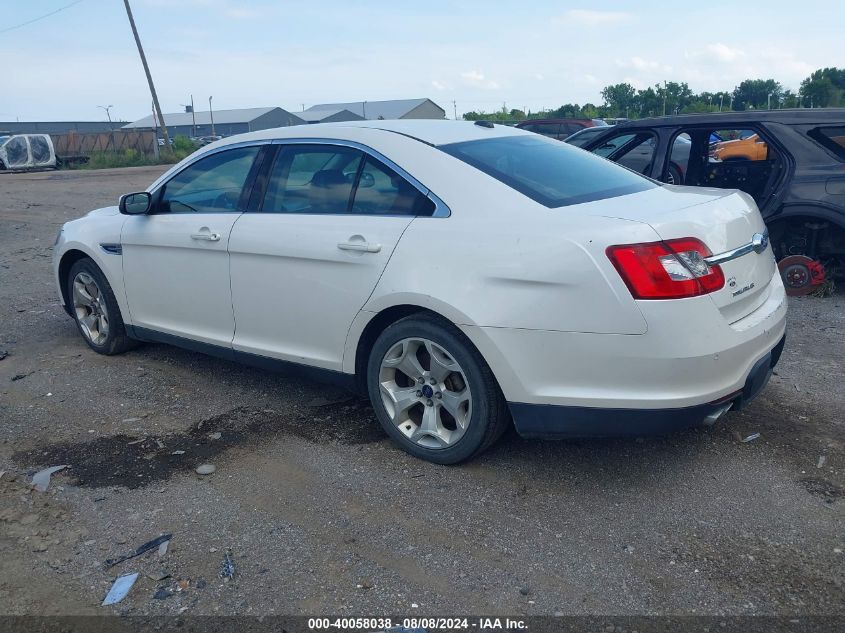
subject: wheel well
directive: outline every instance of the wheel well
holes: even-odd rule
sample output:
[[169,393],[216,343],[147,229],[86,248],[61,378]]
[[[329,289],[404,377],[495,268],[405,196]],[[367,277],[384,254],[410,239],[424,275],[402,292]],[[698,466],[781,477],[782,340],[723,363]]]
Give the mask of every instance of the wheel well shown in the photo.
[[431,310],[415,305],[397,305],[386,309],[376,315],[366,326],[359,339],[356,350],[355,363],[356,386],[360,393],[366,394],[366,370],[370,352],[378,336],[388,327],[397,321],[414,314],[428,314],[446,320],[443,316]]
[[64,308],[67,313],[72,315],[72,310],[70,307],[70,297],[68,296],[67,279],[70,269],[78,260],[88,257],[87,253],[77,250],[68,250],[62,257],[59,264],[58,275],[59,284],[63,300]]
[[771,220],[768,224],[772,246],[778,259],[795,254],[803,254],[814,258],[825,257],[845,257],[845,228],[831,220],[811,215],[795,215]]

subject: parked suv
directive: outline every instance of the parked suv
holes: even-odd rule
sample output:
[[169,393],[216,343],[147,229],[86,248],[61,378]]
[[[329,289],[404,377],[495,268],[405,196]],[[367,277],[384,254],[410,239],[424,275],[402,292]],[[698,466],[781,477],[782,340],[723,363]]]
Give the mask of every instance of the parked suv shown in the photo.
[[599,119],[588,119],[563,118],[559,119],[536,119],[524,121],[516,125],[517,128],[541,134],[545,136],[559,140],[564,140],[569,136],[582,129],[590,127],[607,126],[607,123]]
[[782,110],[683,115],[645,119],[620,123],[586,144],[584,148],[650,177],[671,184],[738,189],[754,198],[768,226],[770,239],[788,292],[793,295],[809,293],[825,280],[825,269],[840,268],[845,259],[845,109],[793,109]]

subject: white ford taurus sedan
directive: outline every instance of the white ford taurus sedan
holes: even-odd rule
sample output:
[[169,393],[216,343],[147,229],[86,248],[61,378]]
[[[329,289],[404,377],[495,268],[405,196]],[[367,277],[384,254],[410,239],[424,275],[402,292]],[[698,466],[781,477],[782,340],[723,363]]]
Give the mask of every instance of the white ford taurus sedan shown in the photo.
[[576,148],[527,132],[482,122],[374,121],[292,127],[250,133],[209,144],[165,173],[144,192],[124,195],[117,207],[102,208],[64,226],[57,239],[54,264],[61,300],[88,345],[98,353],[117,354],[142,341],[164,342],[270,368],[298,368],[366,392],[385,431],[407,452],[437,463],[456,463],[490,446],[510,423],[527,437],[641,435],[712,422],[727,410],[742,407],[763,389],[784,345],[786,301],[763,221],[753,201],[742,192],[665,186]]

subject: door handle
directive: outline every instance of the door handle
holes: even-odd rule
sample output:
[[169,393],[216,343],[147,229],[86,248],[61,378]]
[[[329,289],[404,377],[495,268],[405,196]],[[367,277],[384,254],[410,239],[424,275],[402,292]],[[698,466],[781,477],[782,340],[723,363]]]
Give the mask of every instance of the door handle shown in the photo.
[[372,244],[365,242],[342,242],[337,244],[337,247],[342,250],[366,253],[379,253],[381,249],[381,244]]
[[196,233],[191,235],[191,238],[195,240],[201,240],[215,242],[221,240],[221,234],[217,233]]

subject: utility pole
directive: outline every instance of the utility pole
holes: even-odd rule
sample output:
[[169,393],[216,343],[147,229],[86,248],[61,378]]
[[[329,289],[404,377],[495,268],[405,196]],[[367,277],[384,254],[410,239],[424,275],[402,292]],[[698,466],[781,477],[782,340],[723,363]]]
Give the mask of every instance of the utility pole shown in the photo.
[[211,134],[212,136],[216,136],[214,121],[213,117],[212,100],[213,96],[209,96],[208,100],[209,102],[209,107],[211,126]]
[[129,0],[124,0],[126,11],[136,43],[149,86],[153,102],[154,108],[161,125],[165,144],[165,147],[169,152],[171,148],[169,136],[165,120],[162,113],[149,68],[135,23],[133,15],[129,4]]
[[453,103],[454,119],[455,120],[457,120],[457,114],[456,105],[456,101],[454,100],[451,102]]
[[723,103],[724,93],[721,93],[720,96],[719,108],[719,112],[722,112]]
[[767,98],[767,109],[770,110],[771,110],[771,101],[772,93],[768,93]]
[[113,108],[113,105],[106,106],[96,106],[106,111],[110,126],[110,138],[113,151],[117,148],[115,146],[114,131],[113,124],[110,115],[110,109]]
[[195,110],[193,96],[191,95],[191,102],[192,124],[192,134],[195,138],[196,136],[196,125]]
[[98,105],[97,107],[102,109],[106,112],[110,126],[110,130],[114,131],[113,130],[113,124],[110,115],[110,109],[114,107],[113,105],[104,106],[100,106]]

